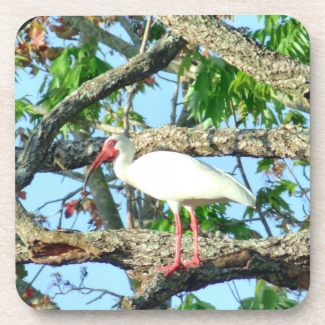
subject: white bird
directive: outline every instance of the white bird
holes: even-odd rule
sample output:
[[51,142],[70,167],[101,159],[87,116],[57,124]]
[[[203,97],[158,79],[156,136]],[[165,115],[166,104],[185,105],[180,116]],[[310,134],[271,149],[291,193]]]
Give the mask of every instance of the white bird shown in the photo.
[[[228,174],[218,169],[189,156],[174,152],[161,151],[149,153],[134,161],[134,147],[132,142],[126,137],[122,135],[113,135],[105,141],[102,150],[88,170],[85,181],[84,192],[91,173],[105,161],[114,161],[114,172],[119,179],[128,184],[159,200],[166,200],[175,217],[176,250],[174,264],[158,268],[158,270],[167,270],[165,277],[183,267],[187,272],[186,265],[200,265],[202,262],[199,256],[198,243],[198,224],[194,211],[194,207],[223,202],[237,202],[248,206],[255,207],[256,199],[252,193],[238,181]],[[183,205],[190,213],[194,245],[194,255],[193,259],[183,264],[181,260],[181,249],[182,227],[180,217],[180,210]]]

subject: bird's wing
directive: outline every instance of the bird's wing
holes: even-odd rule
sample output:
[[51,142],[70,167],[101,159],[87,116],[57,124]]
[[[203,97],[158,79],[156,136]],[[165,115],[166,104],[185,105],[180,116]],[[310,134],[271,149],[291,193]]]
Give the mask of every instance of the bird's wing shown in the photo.
[[127,183],[156,198],[161,200],[182,202],[191,200],[195,201],[201,200],[205,200],[213,202],[234,201],[249,205],[254,205],[255,198],[252,193],[245,188],[242,184],[226,173],[216,168],[210,166],[198,160],[186,155],[173,152],[154,152],[143,156],[130,165],[127,172]]

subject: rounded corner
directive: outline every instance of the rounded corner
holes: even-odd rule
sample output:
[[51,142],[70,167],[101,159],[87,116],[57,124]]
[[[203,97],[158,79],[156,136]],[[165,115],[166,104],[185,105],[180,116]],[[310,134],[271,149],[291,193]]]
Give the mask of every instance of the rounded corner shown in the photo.
[[21,24],[17,31],[15,35],[16,35],[26,26],[35,19],[38,17],[35,16],[33,17],[28,19],[23,23]]

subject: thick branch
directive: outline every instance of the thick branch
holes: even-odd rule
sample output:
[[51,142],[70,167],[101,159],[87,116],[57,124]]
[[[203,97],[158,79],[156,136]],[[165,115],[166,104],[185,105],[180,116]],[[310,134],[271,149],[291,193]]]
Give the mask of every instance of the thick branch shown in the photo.
[[163,150],[168,150],[185,153],[194,156],[204,157],[219,156],[234,156],[262,158],[280,158],[300,159],[309,161],[310,156],[309,133],[309,129],[304,129],[294,125],[284,125],[273,129],[219,129],[201,130],[191,129],[173,126],[164,126],[160,128],[145,130],[130,136],[135,146],[138,157],[152,151]]
[[275,88],[292,95],[305,102],[304,94],[309,91],[310,79],[310,67],[306,64],[302,63],[282,54],[269,50],[254,40],[243,35],[234,28],[219,20],[211,16],[175,16],[157,16],[165,25],[169,27],[180,36],[190,43],[203,46],[213,51],[218,54],[226,61],[230,64],[235,66],[240,70],[247,72],[260,82],[269,84]]
[[24,150],[17,161],[16,168],[16,189],[20,189],[30,184],[35,174],[42,162],[50,145],[62,126],[77,114],[85,108],[123,87],[141,80],[157,72],[167,66],[177,53],[184,43],[184,42],[177,38],[170,36],[157,42],[145,52],[136,56],[126,64],[99,76],[85,83],[77,90],[72,93],[52,109],[48,115],[44,117],[30,138]]
[[[276,238],[256,239],[242,241],[236,240],[228,242],[207,238],[200,238],[199,243],[200,253],[205,263],[199,268],[191,268],[189,273],[182,271],[165,278],[162,273],[156,271],[156,266],[171,263],[173,259],[175,235],[170,233],[162,233],[148,230],[128,229],[97,231],[86,233],[67,231],[47,231],[43,228],[36,226],[22,206],[18,200],[16,206],[17,231],[23,243],[17,243],[17,263],[37,263],[51,265],[61,265],[81,263],[89,261],[93,261],[112,264],[128,271],[131,277],[142,282],[142,289],[133,297],[125,297],[123,301],[124,308],[131,309],[145,309],[152,308],[178,292],[197,290],[210,284],[223,282],[232,279],[241,279],[262,278],[279,286],[284,286],[294,289],[309,289],[309,229],[293,235],[287,235]],[[184,236],[182,244],[182,255],[184,261],[191,260],[193,243],[191,236]]]
[[128,58],[131,58],[139,53],[139,46],[134,46],[125,41],[118,37],[112,34],[98,26],[86,18],[81,16],[63,16],[62,18],[71,26],[76,28],[87,35],[91,35],[96,41],[106,45],[116,51],[124,55]]
[[[205,157],[230,155],[260,158],[285,158],[306,160],[310,160],[309,129],[305,129],[291,125],[286,125],[273,129],[229,129],[197,130],[172,126],[165,126],[158,128],[146,130],[136,133],[130,133],[130,137],[134,142],[137,158],[152,151],[163,150],[170,150],[188,154],[192,156],[198,156]],[[57,141],[52,144],[48,151],[46,156],[39,167],[38,172],[47,172],[78,168],[91,164],[103,145],[105,138],[93,138],[81,141]],[[22,148],[16,148],[16,161],[23,150]]]

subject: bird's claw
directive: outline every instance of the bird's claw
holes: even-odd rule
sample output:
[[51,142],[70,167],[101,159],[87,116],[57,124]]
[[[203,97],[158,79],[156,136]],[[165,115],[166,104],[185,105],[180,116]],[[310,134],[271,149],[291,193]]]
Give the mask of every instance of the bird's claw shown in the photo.
[[183,269],[187,272],[189,272],[185,265],[181,262],[177,263],[174,263],[171,265],[161,267],[157,267],[157,270],[162,271],[167,271],[164,276],[166,277],[173,273],[179,269]]
[[203,261],[198,257],[194,257],[193,259],[189,261],[184,264],[186,267],[192,265],[194,265],[201,266],[201,265]]

